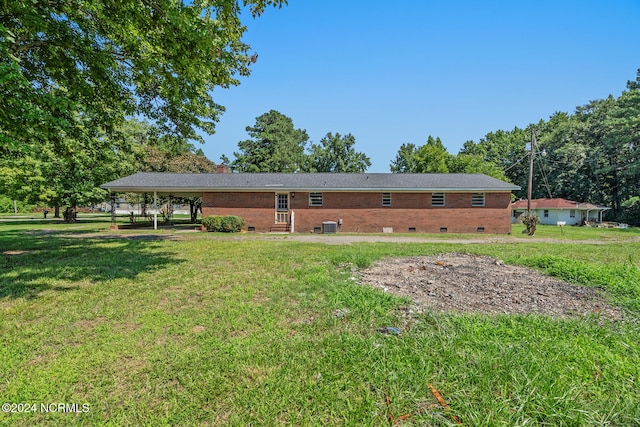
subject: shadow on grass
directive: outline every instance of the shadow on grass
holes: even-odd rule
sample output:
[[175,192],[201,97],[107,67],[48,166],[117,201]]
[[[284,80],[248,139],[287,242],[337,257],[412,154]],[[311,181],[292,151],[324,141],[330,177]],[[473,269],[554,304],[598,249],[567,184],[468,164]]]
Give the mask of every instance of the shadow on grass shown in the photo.
[[10,231],[0,234],[0,298],[35,298],[40,293],[47,290],[68,291],[76,288],[82,284],[94,283],[122,278],[134,278],[140,274],[160,269],[167,265],[176,263],[175,254],[162,248],[162,241],[172,237],[159,235],[105,238],[77,238],[61,235],[58,231],[46,232]]

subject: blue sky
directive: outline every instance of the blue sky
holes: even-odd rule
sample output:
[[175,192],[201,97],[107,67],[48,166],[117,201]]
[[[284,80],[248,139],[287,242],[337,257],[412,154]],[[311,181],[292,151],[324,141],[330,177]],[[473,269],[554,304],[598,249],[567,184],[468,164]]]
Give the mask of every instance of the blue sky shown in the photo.
[[619,96],[640,65],[640,0],[470,1],[457,0],[439,1],[289,0],[289,5],[279,9],[269,9],[255,21],[247,12],[241,15],[248,29],[244,40],[260,55],[250,77],[242,78],[239,86],[214,91],[214,100],[227,108],[213,135],[205,137],[206,143],[200,147],[210,159],[217,163],[223,153],[233,160],[239,141],[247,139],[246,126],[253,125],[257,116],[274,109],[291,118],[296,128],[306,129],[312,142],[317,143],[329,132],[355,135],[357,150],[369,155],[372,162],[369,172],[389,172],[389,165],[403,143],[425,144],[428,136],[440,137],[450,153],[456,154],[466,140],[478,141],[489,132],[527,126],[560,111],[574,112],[575,107],[610,95]]

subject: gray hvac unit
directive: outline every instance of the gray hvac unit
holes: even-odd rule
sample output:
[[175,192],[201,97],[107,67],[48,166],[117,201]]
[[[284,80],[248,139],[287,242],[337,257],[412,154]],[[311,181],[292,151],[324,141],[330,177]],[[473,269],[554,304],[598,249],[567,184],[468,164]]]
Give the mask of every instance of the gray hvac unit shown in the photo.
[[331,221],[327,221],[322,223],[322,233],[325,234],[333,234],[337,233],[337,222]]

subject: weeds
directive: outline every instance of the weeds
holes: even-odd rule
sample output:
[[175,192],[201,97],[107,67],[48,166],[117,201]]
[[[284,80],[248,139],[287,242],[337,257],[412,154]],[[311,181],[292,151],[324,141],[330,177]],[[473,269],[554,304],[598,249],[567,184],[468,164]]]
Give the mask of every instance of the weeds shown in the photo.
[[639,312],[640,308],[640,269],[633,264],[611,265],[595,265],[584,262],[557,256],[543,256],[541,257],[534,257],[518,260],[523,265],[537,268],[549,275],[557,277],[569,282],[586,286],[602,287],[608,291],[613,302],[623,307]]

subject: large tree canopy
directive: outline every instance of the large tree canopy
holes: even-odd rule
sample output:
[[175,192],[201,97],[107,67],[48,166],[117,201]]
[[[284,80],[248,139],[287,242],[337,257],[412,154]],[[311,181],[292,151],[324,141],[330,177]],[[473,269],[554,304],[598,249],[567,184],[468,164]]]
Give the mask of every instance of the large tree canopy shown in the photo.
[[249,66],[257,57],[241,39],[245,30],[238,17],[244,5],[254,16],[259,15],[266,6],[287,4],[285,0],[196,0],[189,2],[178,0],[150,0],[108,1],[76,0],[54,1],[0,0],[0,90],[4,106],[0,111],[0,155],[6,156],[33,149],[24,143],[34,139],[50,142],[70,136],[79,137],[78,114],[84,115],[83,125],[110,133],[126,116],[136,114],[149,118],[160,134],[187,139],[199,139],[198,129],[211,134],[222,108],[213,101],[212,92],[216,86],[227,87],[238,83],[237,76],[249,74]]
[[495,131],[488,134],[477,143],[468,141],[457,156],[466,155],[478,156],[499,166],[509,180],[522,188],[515,196],[525,198],[528,190],[529,152],[526,148],[532,127],[539,129],[538,146],[547,153],[545,157],[536,152],[534,158],[532,198],[559,197],[582,202],[589,202],[611,208],[607,213],[611,219],[618,219],[640,226],[640,123],[640,69],[635,79],[627,83],[627,89],[618,97],[609,96],[605,99],[594,100],[585,105],[577,107],[574,113],[557,112],[546,121],[542,120],[526,129],[515,128],[511,131]]
[[391,161],[390,167],[390,171],[394,173],[408,173],[415,172],[417,168],[416,165],[416,154],[417,148],[415,144],[411,143],[404,143],[400,148],[397,153],[395,159]]
[[439,137],[434,138],[429,135],[426,144],[418,147],[410,143],[402,144],[390,166],[391,172],[396,173],[480,173],[504,180],[509,180],[502,169],[494,162],[487,158],[484,148],[476,145],[471,141],[467,141],[458,155],[449,154]]
[[295,129],[291,118],[275,110],[270,111],[256,118],[255,126],[248,126],[246,129],[251,139],[238,142],[239,152],[234,152],[235,160],[231,162],[230,166],[232,170],[243,172],[298,172],[304,170],[306,161],[305,149],[309,138],[306,131],[301,129]]
[[320,144],[312,144],[307,169],[308,172],[346,172],[353,173],[364,172],[371,164],[369,157],[363,153],[355,151],[355,137],[350,134],[342,136],[338,133],[333,134],[329,132],[321,139]]
[[429,135],[426,144],[418,147],[413,144],[403,144],[399,150],[395,159],[391,162],[390,167],[391,172],[400,173],[449,173],[449,164],[453,156],[447,151],[439,137],[435,138]]
[[[345,135],[329,132],[321,140],[319,144],[311,144],[307,148],[309,138],[305,129],[295,129],[291,118],[275,110],[270,111],[256,118],[255,126],[248,126],[246,130],[252,138],[238,143],[239,151],[234,153],[235,158],[231,163],[226,156],[222,155],[222,162],[229,163],[232,170],[242,172],[364,172],[371,164],[369,157],[365,153],[355,151],[355,137],[350,134]],[[309,147],[309,153],[305,152]]]

